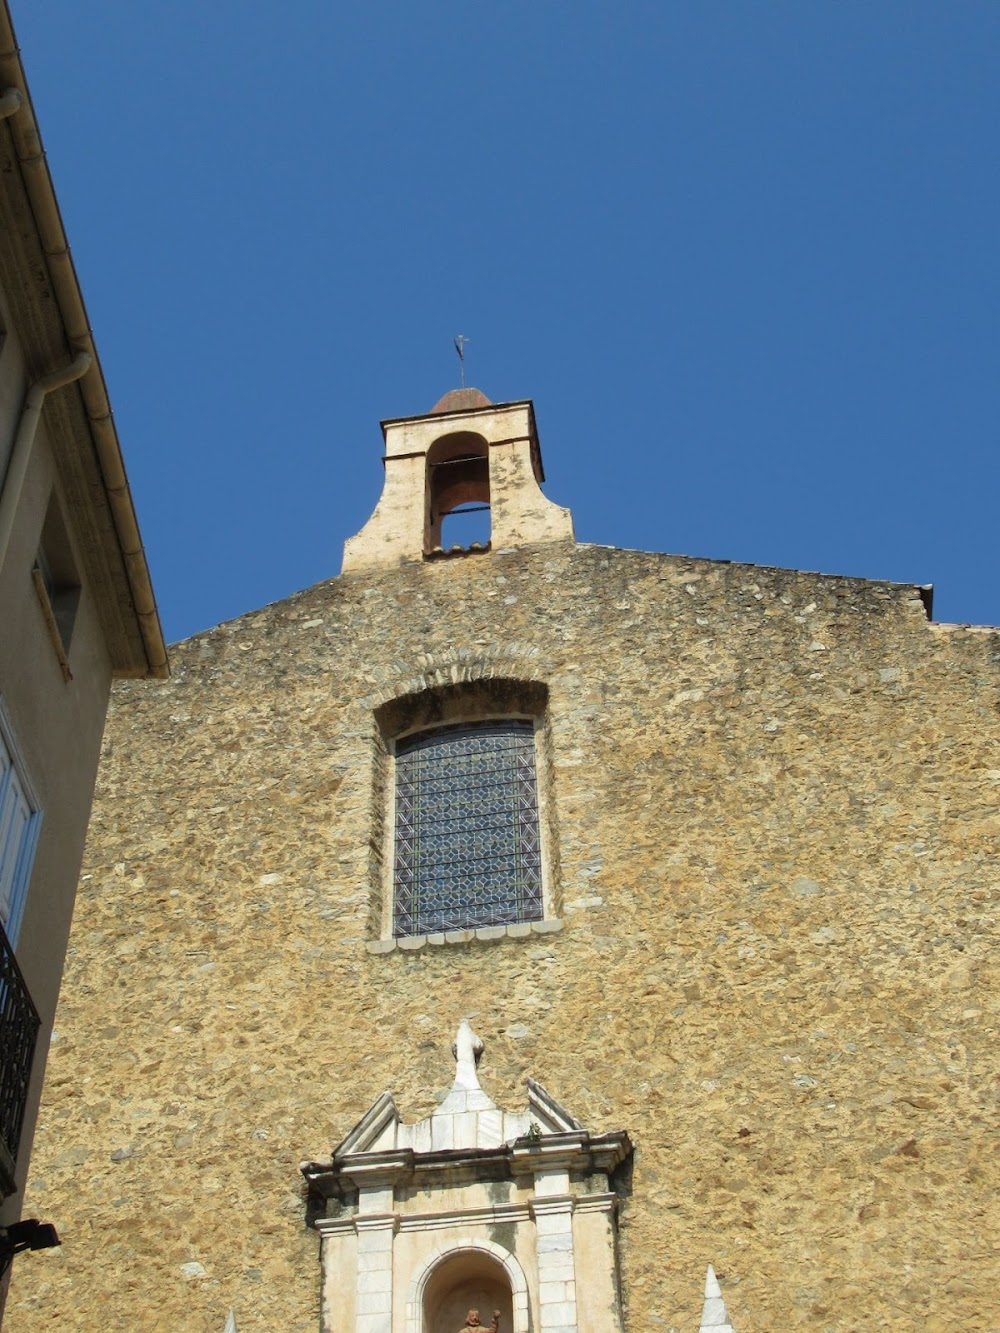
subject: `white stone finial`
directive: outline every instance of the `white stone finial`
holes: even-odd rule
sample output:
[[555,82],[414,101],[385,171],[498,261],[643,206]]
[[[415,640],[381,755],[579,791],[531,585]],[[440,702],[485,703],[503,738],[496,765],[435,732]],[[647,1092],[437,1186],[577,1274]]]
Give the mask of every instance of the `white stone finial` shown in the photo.
[[454,1087],[464,1089],[480,1089],[476,1064],[484,1049],[484,1043],[473,1031],[468,1021],[464,1018],[460,1024],[455,1041],[452,1045],[452,1050],[457,1062],[457,1066]]
[[706,1276],[704,1305],[701,1320],[700,1333],[734,1333],[716,1275],[711,1264],[708,1264]]
[[223,1332],[224,1333],[238,1333],[238,1331],[234,1312],[230,1310]]

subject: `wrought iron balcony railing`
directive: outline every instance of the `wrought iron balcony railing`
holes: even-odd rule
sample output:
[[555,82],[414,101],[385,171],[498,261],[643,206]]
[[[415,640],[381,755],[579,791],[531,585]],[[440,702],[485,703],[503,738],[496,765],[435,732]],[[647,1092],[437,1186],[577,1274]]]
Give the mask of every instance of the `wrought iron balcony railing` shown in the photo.
[[6,934],[0,926],[0,1199],[15,1191],[14,1170],[23,1121],[40,1021]]

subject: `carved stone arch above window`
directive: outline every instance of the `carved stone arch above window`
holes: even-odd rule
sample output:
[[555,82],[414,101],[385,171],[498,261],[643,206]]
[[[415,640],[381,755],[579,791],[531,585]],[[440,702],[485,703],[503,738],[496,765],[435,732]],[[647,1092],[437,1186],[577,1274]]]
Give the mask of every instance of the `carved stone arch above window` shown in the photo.
[[375,951],[459,942],[474,937],[491,938],[557,928],[557,843],[550,740],[547,721],[548,689],[542,682],[495,676],[432,687],[383,702],[375,711],[378,753],[375,800],[377,822]]
[[438,1328],[454,1331],[460,1329],[466,1314],[471,1308],[479,1309],[485,1333],[493,1310],[500,1310],[500,1327],[508,1333],[530,1333],[528,1284],[524,1271],[515,1255],[498,1244],[482,1238],[467,1236],[440,1245],[433,1250],[410,1282],[406,1306],[406,1333],[435,1333]]
[[514,639],[477,641],[474,646],[459,643],[431,652],[417,654],[412,663],[412,670],[401,675],[395,662],[378,674],[376,686],[370,695],[359,702],[381,717],[397,700],[454,685],[476,684],[491,680],[510,680],[531,688],[537,687],[547,695],[542,654],[537,645]]
[[386,740],[402,737],[437,726],[480,721],[500,717],[544,717],[548,706],[548,688],[542,681],[491,675],[457,682],[445,682],[391,699],[376,709],[376,720]]

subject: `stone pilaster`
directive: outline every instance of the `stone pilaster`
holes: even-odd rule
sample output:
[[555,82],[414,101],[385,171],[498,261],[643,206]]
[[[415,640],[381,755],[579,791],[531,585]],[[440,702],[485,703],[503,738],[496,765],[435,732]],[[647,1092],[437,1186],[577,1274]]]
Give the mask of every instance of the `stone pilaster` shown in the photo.
[[539,1293],[539,1324],[541,1333],[577,1333],[576,1284],[572,1222],[573,1199],[568,1195],[532,1199],[529,1206],[536,1225]]
[[393,1245],[393,1238],[398,1225],[398,1218],[393,1214],[360,1214],[354,1219],[358,1235],[357,1261],[356,1333],[392,1333]]

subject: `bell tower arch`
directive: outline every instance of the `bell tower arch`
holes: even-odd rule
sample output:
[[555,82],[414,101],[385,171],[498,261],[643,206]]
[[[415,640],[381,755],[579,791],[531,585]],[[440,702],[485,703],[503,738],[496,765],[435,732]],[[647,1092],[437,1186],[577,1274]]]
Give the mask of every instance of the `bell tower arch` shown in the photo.
[[[364,527],[344,544],[343,573],[403,563],[482,554],[488,551],[574,539],[571,512],[553,503],[541,491],[544,474],[532,402],[492,403],[477,389],[462,389],[446,394],[429,414],[383,421],[382,428],[385,443],[383,492],[374,512]],[[443,521],[460,509],[469,507],[489,509],[490,541],[446,546],[443,537]]]
[[478,509],[490,510],[490,492],[489,445],[484,437],[471,431],[457,431],[437,439],[428,450],[425,487],[428,512],[425,554],[437,551],[444,552],[449,544],[443,537],[444,519],[457,512],[468,512]]

